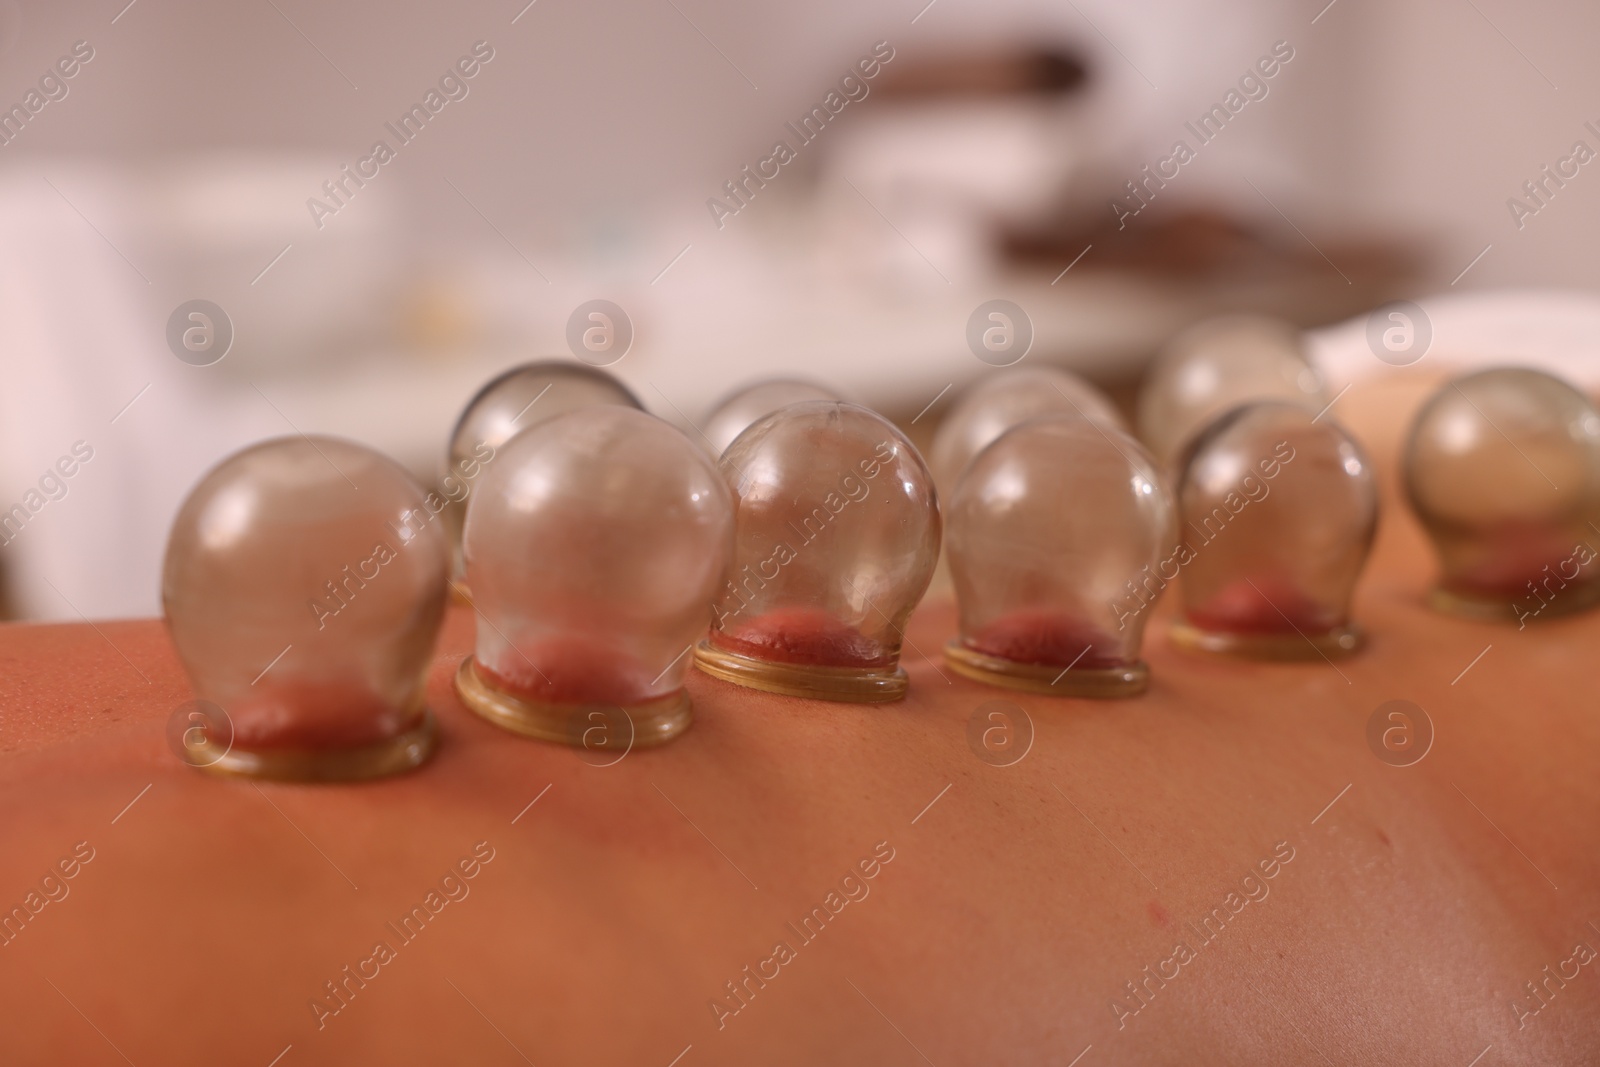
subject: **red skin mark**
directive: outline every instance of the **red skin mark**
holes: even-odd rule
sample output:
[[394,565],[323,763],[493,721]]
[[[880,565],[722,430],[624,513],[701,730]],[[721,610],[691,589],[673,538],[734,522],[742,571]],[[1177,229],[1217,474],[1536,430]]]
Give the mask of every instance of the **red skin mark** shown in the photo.
[[1251,579],[1242,578],[1228,585],[1203,604],[1185,611],[1189,621],[1202,630],[1241,634],[1262,634],[1325,633],[1340,626],[1344,620],[1342,615],[1311,599],[1284,578],[1262,576]]
[[253,750],[354,748],[376,743],[399,735],[413,720],[415,715],[392,707],[368,690],[355,684],[294,679],[273,683],[263,680],[248,697],[226,708],[233,730],[233,744],[240,748]]
[[[1476,567],[1446,577],[1444,584],[1453,591],[1484,597],[1517,599],[1536,595],[1527,588],[1530,580],[1539,591],[1538,596],[1545,599],[1562,589],[1562,581],[1572,584],[1583,584],[1594,579],[1592,568],[1579,569],[1581,557],[1573,558],[1576,542],[1567,543],[1564,532],[1552,531],[1543,525],[1507,524],[1489,536],[1488,559]],[[1540,583],[1551,578],[1548,590]]]
[[894,659],[881,645],[822,609],[796,607],[773,610],[733,630],[712,630],[709,640],[713,647],[755,659],[801,665],[867,669],[893,666]]
[[1125,666],[1127,662],[1119,655],[1120,643],[1091,623],[1056,610],[1034,608],[1012,612],[990,623],[978,632],[964,638],[965,646],[983,654],[1019,663],[1064,667],[1074,664],[1077,668],[1098,669]]
[[610,642],[581,634],[565,634],[548,637],[502,654],[500,661],[492,666],[481,661],[476,665],[487,681],[499,689],[526,700],[557,704],[598,704],[637,705],[662,694],[650,687],[658,671],[652,671]]
[[1147,911],[1153,923],[1163,928],[1169,927],[1171,923],[1170,914],[1156,901],[1152,900],[1147,905]]

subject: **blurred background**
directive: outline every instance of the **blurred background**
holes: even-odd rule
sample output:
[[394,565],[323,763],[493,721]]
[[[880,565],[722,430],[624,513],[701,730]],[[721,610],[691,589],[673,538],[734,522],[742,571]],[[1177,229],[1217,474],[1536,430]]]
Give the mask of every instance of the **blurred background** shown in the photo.
[[[156,614],[167,524],[191,484],[226,453],[259,438],[297,432],[347,435],[389,452],[426,480],[438,476],[451,423],[480,383],[529,358],[569,357],[568,320],[588,300],[611,300],[632,322],[632,347],[610,367],[653,411],[690,431],[721,395],[758,378],[799,374],[876,407],[925,436],[954,396],[988,370],[966,343],[967,318],[985,300],[1012,300],[1033,323],[1032,361],[1071,367],[1126,400],[1150,356],[1186,324],[1231,310],[1276,314],[1306,329],[1333,382],[1381,367],[1364,345],[1364,312],[1392,298],[1417,299],[1433,319],[1434,349],[1493,357],[1527,347],[1555,353],[1582,379],[1598,351],[1600,168],[1574,156],[1577,141],[1600,151],[1600,10],[1590,3],[1493,0],[960,0],[740,5],[720,0],[458,0],[452,4],[247,0],[0,0],[0,496],[0,512],[27,511],[0,535],[7,617],[53,619]],[[233,332],[225,358],[201,367],[176,357],[167,326],[176,308],[199,298],[221,307]],[[40,479],[75,454],[71,477]]]

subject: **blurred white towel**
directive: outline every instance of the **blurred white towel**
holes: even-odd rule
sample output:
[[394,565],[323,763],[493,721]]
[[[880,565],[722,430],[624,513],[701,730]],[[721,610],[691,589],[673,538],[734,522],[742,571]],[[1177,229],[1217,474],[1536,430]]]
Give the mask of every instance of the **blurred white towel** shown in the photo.
[[[1510,364],[1536,367],[1563,378],[1590,393],[1600,392],[1600,297],[1586,293],[1553,291],[1494,291],[1445,294],[1416,300],[1432,330],[1431,344],[1413,367],[1423,369],[1447,366],[1459,373],[1490,366]],[[1370,313],[1307,335],[1312,359],[1326,377],[1333,393],[1352,382],[1403,371],[1379,359],[1368,341]]]

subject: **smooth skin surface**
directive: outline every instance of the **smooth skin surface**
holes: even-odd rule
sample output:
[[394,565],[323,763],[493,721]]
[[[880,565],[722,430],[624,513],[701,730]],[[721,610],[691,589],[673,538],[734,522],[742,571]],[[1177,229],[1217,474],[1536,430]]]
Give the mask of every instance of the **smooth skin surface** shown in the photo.
[[[435,761],[409,777],[356,786],[301,786],[213,779],[180,764],[162,732],[189,689],[158,621],[2,629],[0,640],[0,908],[19,904],[82,841],[94,854],[0,951],[0,1031],[5,1063],[150,1064],[875,1064],[1588,1064],[1600,1059],[1600,961],[1569,963],[1579,942],[1600,950],[1600,723],[1591,682],[1600,613],[1515,628],[1441,617],[1423,606],[1433,561],[1395,494],[1394,441],[1426,386],[1411,378],[1381,390],[1348,393],[1335,410],[1372,451],[1386,491],[1376,556],[1356,599],[1371,644],[1350,660],[1265,666],[1177,651],[1165,634],[1176,596],[1162,600],[1145,643],[1153,684],[1141,699],[1102,703],[1012,694],[968,682],[929,660],[954,631],[954,608],[935,596],[915,617],[906,651],[912,694],[903,704],[868,708],[771,697],[690,672],[697,722],[679,741],[620,759],[518,738],[470,715],[449,683],[472,641],[471,611],[454,608],[430,680],[443,743]],[[1393,698],[1426,708],[1437,735],[1420,763],[1390,767],[1367,746],[1368,718]],[[993,699],[1027,710],[1035,737],[1019,763],[992,767],[968,747],[969,720]],[[476,873],[409,944],[389,929],[481,843]],[[892,854],[807,944],[790,929],[875,851]],[[378,968],[335,1015],[310,1006],[347,965]],[[725,986],[748,966],[774,973],[735,1014]],[[1177,974],[1135,1002],[1124,986],[1149,968]],[[1194,929],[1219,906],[1227,923],[1205,944]],[[394,951],[388,963],[363,965],[381,940]],[[764,965],[782,939],[794,957]],[[1182,940],[1193,958],[1166,964]]]

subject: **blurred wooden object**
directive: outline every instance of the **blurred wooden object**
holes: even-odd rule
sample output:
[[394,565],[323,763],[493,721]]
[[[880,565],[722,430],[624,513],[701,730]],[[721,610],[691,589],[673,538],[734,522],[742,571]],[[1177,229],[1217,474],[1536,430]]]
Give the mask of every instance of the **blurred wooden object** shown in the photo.
[[925,58],[908,57],[885,68],[876,91],[898,99],[935,99],[1069,94],[1082,90],[1090,82],[1090,69],[1085,60],[1074,51],[1058,48],[1025,49],[943,55]]

